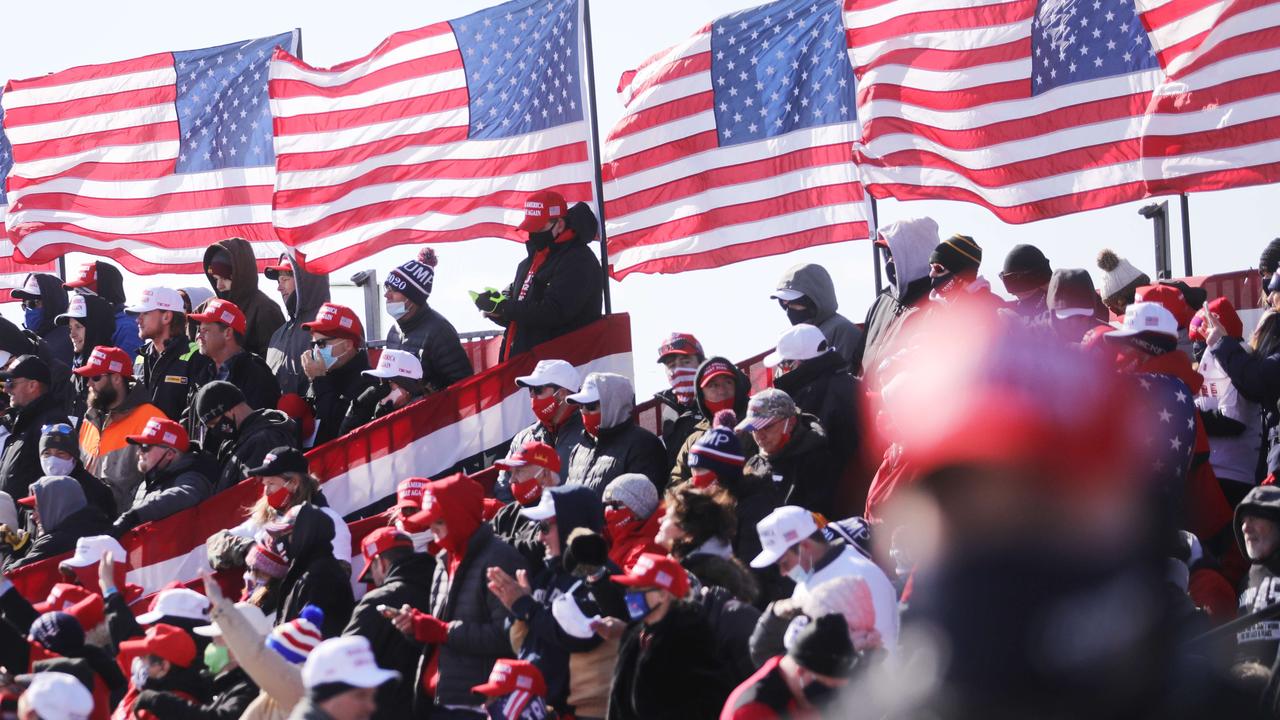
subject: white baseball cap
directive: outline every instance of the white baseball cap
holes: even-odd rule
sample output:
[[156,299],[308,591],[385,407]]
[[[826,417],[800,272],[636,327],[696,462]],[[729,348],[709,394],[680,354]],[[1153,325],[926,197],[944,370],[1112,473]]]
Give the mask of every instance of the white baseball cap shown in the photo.
[[770,298],[788,302],[796,300],[805,295],[801,292],[793,289],[781,289],[781,288],[774,291],[770,296]]
[[304,686],[309,689],[328,683],[342,683],[362,688],[373,688],[400,677],[398,672],[379,668],[367,638],[357,635],[327,639],[311,651],[302,669],[302,678]]
[[1159,303],[1149,302],[1140,302],[1131,304],[1127,308],[1120,329],[1109,333],[1105,337],[1110,339],[1128,337],[1148,332],[1166,335],[1174,338],[1178,338],[1178,329],[1177,322],[1172,313]]
[[68,318],[82,319],[87,317],[87,307],[85,296],[79,293],[70,294],[67,310],[55,318],[55,324],[66,324]]
[[772,368],[784,361],[800,361],[807,360],[820,356],[829,350],[829,344],[821,330],[812,324],[799,324],[790,328],[779,337],[775,351],[767,355],[763,361],[766,367]]
[[790,548],[815,533],[818,528],[813,516],[809,511],[797,506],[783,506],[778,508],[757,523],[757,529],[762,551],[749,563],[753,567],[759,569],[765,568],[775,563]]
[[23,287],[12,291],[13,297],[21,299],[37,299],[41,298],[41,291],[38,279],[39,273],[29,273],[26,277]]
[[[238,602],[234,607],[244,618],[253,630],[260,636],[265,636],[271,632],[273,626],[271,621],[258,606],[245,602]],[[197,635],[208,637],[220,637],[222,632],[215,619],[212,624],[194,628],[193,632]]]
[[362,372],[363,375],[385,379],[396,378],[407,378],[420,381],[424,375],[420,360],[414,353],[402,350],[384,349],[381,354],[376,368]]
[[519,510],[519,514],[533,521],[541,521],[556,517],[556,510],[553,498],[555,494],[548,492],[543,492],[540,497],[538,504],[530,507],[524,507]]
[[515,381],[518,386],[527,388],[551,385],[567,389],[575,393],[581,388],[581,379],[577,370],[569,363],[563,360],[553,359],[539,361],[530,375],[517,377]]
[[91,693],[81,682],[71,675],[63,672],[50,671],[35,673],[27,689],[22,695],[31,709],[43,720],[85,720],[93,710],[94,702]]
[[125,308],[126,313],[135,314],[156,310],[169,311],[180,313],[186,313],[184,302],[180,294],[175,290],[163,287],[152,287],[144,290],[140,302]]
[[177,588],[162,591],[158,594],[152,611],[137,616],[136,621],[142,625],[157,623],[166,617],[199,620],[208,620],[210,604],[205,596],[195,591],[185,588]]
[[579,391],[566,397],[567,402],[578,404],[587,404],[599,402],[600,398],[598,383],[599,377],[597,373],[591,373],[585,378]]
[[100,561],[104,553],[110,552],[114,563],[124,563],[127,559],[127,554],[122,545],[113,537],[106,535],[83,537],[77,540],[73,556],[61,562],[59,566],[78,567],[87,567]]

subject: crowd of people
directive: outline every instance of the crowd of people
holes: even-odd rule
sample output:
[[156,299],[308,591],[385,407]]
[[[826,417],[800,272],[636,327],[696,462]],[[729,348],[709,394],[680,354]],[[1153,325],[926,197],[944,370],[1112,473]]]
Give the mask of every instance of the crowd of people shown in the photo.
[[[117,268],[98,260],[70,282],[35,272],[19,291],[25,328],[0,320],[0,378],[6,403],[0,466],[0,561],[7,574],[41,561],[56,562],[61,581],[32,598],[0,579],[0,716],[48,720],[79,718],[524,719],[1047,717],[1280,717],[1280,486],[1280,239],[1267,245],[1258,264],[1265,312],[1250,332],[1232,302],[1181,282],[1155,281],[1109,250],[1098,255],[1099,289],[1085,268],[1054,268],[1040,248],[1018,245],[997,275],[1013,301],[1001,300],[982,276],[982,244],[921,217],[882,227],[876,240],[889,283],[859,326],[840,314],[832,275],[814,263],[787,269],[770,294],[792,326],[773,342],[765,387],[687,332],[672,332],[652,357],[667,370],[659,434],[638,425],[631,379],[545,358],[519,379],[535,420],[513,438],[491,487],[466,474],[403,478],[375,530],[359,537],[329,504],[305,452],[473,374],[454,325],[429,306],[437,259],[428,248],[392,271],[385,284],[386,309],[396,321],[374,363],[358,312],[330,301],[328,281],[285,256],[264,268],[282,302],[261,291],[251,246],[238,238],[213,244],[203,256],[209,287],[150,288],[129,302]],[[586,326],[601,316],[601,268],[590,247],[598,228],[590,208],[541,191],[525,201],[527,254],[508,287],[474,294],[477,311],[502,327],[504,359]],[[261,496],[205,543],[208,565],[197,582],[175,582],[149,597],[128,581],[125,540],[138,527],[185,510],[245,481],[261,483]]]

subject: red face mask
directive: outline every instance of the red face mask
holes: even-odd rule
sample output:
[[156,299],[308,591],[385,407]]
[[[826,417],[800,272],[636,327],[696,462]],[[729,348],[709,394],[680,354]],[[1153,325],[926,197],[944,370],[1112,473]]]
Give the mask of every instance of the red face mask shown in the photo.
[[533,397],[531,401],[532,409],[539,422],[545,426],[552,426],[554,417],[559,409],[560,404],[553,392],[545,397]]
[[601,411],[590,412],[583,410],[580,411],[585,431],[593,437],[598,437],[598,432],[600,428],[601,418]]
[[704,404],[711,418],[714,418],[715,414],[723,410],[730,410],[734,409],[734,400],[731,398],[726,400],[715,402],[704,399]]
[[604,512],[605,525],[605,534],[612,540],[619,538],[625,527],[636,519],[634,514],[629,508],[623,507],[618,508],[606,508]]
[[537,478],[531,478],[520,482],[512,482],[511,488],[514,498],[523,506],[531,506],[539,502],[543,489]]
[[269,506],[278,511],[283,511],[288,507],[291,493],[287,485],[285,485],[273,492],[267,492],[264,485],[264,495]]
[[710,487],[719,480],[713,472],[695,473],[690,480],[691,485],[695,488],[700,489],[706,489]]

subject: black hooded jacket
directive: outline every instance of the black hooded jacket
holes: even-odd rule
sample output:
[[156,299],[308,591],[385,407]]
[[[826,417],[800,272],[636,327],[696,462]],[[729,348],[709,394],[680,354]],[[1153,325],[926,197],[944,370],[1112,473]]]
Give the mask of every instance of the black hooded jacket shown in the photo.
[[50,424],[69,423],[65,410],[47,389],[44,394],[23,408],[11,407],[0,416],[0,422],[10,430],[0,453],[0,489],[16,500],[27,496],[30,485],[44,475],[41,467],[39,446],[43,427]]
[[220,492],[234,486],[246,478],[245,469],[259,467],[268,453],[277,447],[297,445],[297,430],[295,421],[279,410],[266,409],[254,411],[248,415],[238,429],[235,439],[226,441],[217,449],[205,448],[212,455],[216,455],[218,464],[223,468],[213,492]]
[[309,503],[300,507],[287,543],[286,554],[290,559],[290,566],[280,586],[281,604],[276,624],[281,624],[299,617],[303,608],[310,603],[324,611],[324,621],[321,630],[326,639],[342,634],[355,606],[349,575],[333,554],[332,543],[334,535],[333,520],[322,510]]
[[41,311],[38,326],[29,329],[46,342],[53,357],[65,364],[71,364],[73,353],[68,329],[65,324],[60,325],[55,322],[57,316],[66,312],[69,300],[67,292],[58,276],[47,273],[31,273],[28,277],[34,277],[40,291]]
[[[573,235],[564,234],[546,246],[536,246],[533,241],[526,243],[527,257],[518,265],[514,280],[503,293],[506,299],[500,307],[500,316],[494,321],[506,328],[502,359],[527,351],[537,345],[585,326],[602,317],[603,277],[600,262],[589,246],[598,234],[598,221],[588,204],[578,203],[568,210],[566,221]],[[526,278],[537,253],[544,250],[548,252],[531,279]],[[523,299],[518,298],[527,282],[528,286]]]
[[[244,345],[245,349],[261,357],[265,355],[271,338],[285,320],[279,305],[259,289],[257,264],[251,244],[240,238],[230,238],[211,245],[204,253],[203,264],[205,275],[216,295],[235,304],[245,316],[247,329]],[[209,272],[211,262],[220,251],[224,251],[230,256],[232,268],[231,289],[224,293],[217,292],[216,284]],[[196,310],[203,311],[207,301]]]
[[340,436],[343,422],[355,401],[368,389],[379,384],[378,379],[363,374],[370,366],[367,350],[361,349],[345,365],[332,369],[312,382],[308,398],[314,410],[318,427],[314,444],[319,445]]
[[124,312],[126,299],[121,272],[116,266],[104,261],[95,261],[96,282],[93,292],[96,296],[106,301],[110,310],[112,330],[106,342],[100,343],[117,347],[123,350],[131,356],[135,355],[142,345],[135,319]]
[[[740,421],[745,418],[751,390],[751,382],[748,376],[736,365],[725,358],[716,356],[710,358],[700,366],[695,377],[696,402],[698,407],[698,420],[679,448],[670,471],[670,487],[689,480],[693,474],[688,462],[689,451],[693,446],[710,428],[714,418],[707,407],[702,384],[702,380],[710,364],[723,363],[733,366],[735,373],[735,394],[733,410]],[[743,446],[744,456],[749,457],[756,452],[756,445],[750,433],[739,433],[738,437]]]
[[[1239,598],[1239,616],[1245,616],[1280,602],[1280,552],[1273,552],[1270,558],[1253,560]],[[1236,661],[1253,660],[1269,667],[1275,663],[1280,646],[1280,620],[1270,620],[1257,623],[1236,634],[1237,644]],[[1280,488],[1272,486],[1259,486],[1250,491],[1235,509],[1233,526],[1241,553],[1248,557],[1242,527],[1245,517],[1252,515],[1280,523]]]
[[861,392],[860,383],[851,373],[848,365],[838,353],[830,350],[822,355],[802,362],[793,370],[775,378],[774,387],[789,394],[801,411],[815,416],[827,434],[832,452],[841,468],[847,462],[860,457],[861,437],[858,402]]
[[382,686],[379,690],[378,702],[379,712],[375,713],[374,718],[386,718],[401,717],[406,709],[412,707],[414,691],[414,679],[422,652],[422,647],[397,630],[377,609],[380,604],[397,609],[406,604],[422,612],[430,613],[431,580],[434,572],[435,558],[426,554],[414,553],[393,566],[382,584],[369,590],[356,606],[342,634],[363,636],[368,640],[380,668],[397,670],[404,680]]
[[259,695],[259,689],[244,669],[237,667],[219,674],[212,679],[212,695],[206,704],[193,704],[181,696],[169,691],[143,691],[134,705],[135,709],[145,709],[159,720],[238,720],[248,706]]
[[310,349],[311,332],[301,326],[314,320],[320,307],[331,299],[328,273],[315,274],[302,269],[291,257],[289,263],[293,270],[295,289],[293,297],[285,300],[285,306],[288,316],[284,323],[271,335],[265,359],[277,379],[281,394],[296,394],[305,396],[310,384],[302,369],[300,359],[303,353]]
[[[86,317],[76,320],[84,325],[85,333],[81,351],[74,354],[71,369],[76,369],[87,363],[94,349],[100,346],[112,346],[115,326],[111,306],[107,301],[97,296],[85,295]],[[70,374],[70,381],[75,391],[69,414],[78,418],[83,418],[87,411],[87,397],[88,387],[87,380],[80,375]]]

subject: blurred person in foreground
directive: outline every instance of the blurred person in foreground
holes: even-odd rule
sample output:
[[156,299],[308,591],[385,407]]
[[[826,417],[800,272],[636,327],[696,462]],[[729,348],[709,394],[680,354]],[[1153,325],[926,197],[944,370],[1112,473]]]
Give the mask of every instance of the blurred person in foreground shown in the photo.
[[902,369],[911,380],[885,407],[901,442],[911,449],[918,475],[886,508],[886,529],[906,528],[916,566],[899,648],[900,670],[853,684],[842,696],[838,717],[1048,717],[1133,718],[1254,717],[1249,699],[1235,693],[1209,668],[1174,643],[1179,631],[1165,583],[1167,548],[1175,529],[1169,515],[1147,510],[1153,496],[1168,491],[1142,479],[1154,458],[1143,440],[1159,418],[1144,402],[1139,378],[1121,376],[1086,356],[1037,343],[1017,327],[962,307],[933,317],[921,333],[922,343]]

